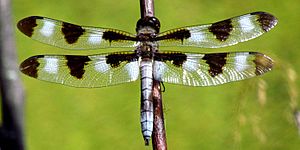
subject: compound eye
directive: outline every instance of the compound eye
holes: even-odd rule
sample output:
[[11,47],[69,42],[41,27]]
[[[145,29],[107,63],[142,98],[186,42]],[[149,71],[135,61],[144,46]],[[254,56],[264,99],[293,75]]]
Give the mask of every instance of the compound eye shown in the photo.
[[160,23],[158,19],[154,17],[151,17],[151,21],[150,21],[154,28],[157,32],[158,33],[160,29]]
[[146,18],[142,18],[138,20],[136,27],[136,31],[137,31],[142,28],[148,26],[153,28],[156,32],[157,33],[159,33],[160,28],[160,24],[159,20],[155,17],[144,17]]

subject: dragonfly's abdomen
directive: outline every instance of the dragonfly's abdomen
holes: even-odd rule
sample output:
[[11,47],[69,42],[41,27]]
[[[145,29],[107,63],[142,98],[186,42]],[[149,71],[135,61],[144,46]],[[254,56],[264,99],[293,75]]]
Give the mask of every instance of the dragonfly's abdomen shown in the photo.
[[141,122],[142,134],[147,145],[151,137],[153,129],[153,109],[152,90],[153,81],[152,68],[152,61],[141,61],[141,106]]

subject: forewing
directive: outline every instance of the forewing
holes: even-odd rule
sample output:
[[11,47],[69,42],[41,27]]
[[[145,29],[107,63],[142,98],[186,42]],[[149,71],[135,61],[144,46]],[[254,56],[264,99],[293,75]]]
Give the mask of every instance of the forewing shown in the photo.
[[171,30],[161,33],[157,38],[160,46],[188,46],[208,48],[216,48],[228,46],[232,45],[252,39],[257,37],[268,31],[274,27],[277,23],[277,19],[272,15],[268,13],[262,12],[252,12],[254,13],[247,14],[218,22],[210,24],[185,27]]
[[40,42],[44,43],[58,47],[68,49],[92,49],[114,47],[132,47],[136,44],[136,40],[135,36],[129,33],[115,29],[80,26],[49,18],[36,16],[25,18],[19,21],[17,26],[19,30],[29,37]]
[[97,87],[102,87],[124,83],[134,81],[139,77],[139,66],[138,59],[134,52],[124,52],[120,53],[116,53],[96,55],[85,56],[67,55],[39,55],[31,57],[25,60],[20,66],[20,70],[25,74],[34,78],[41,80],[77,87],[86,87],[90,88]]
[[164,53],[159,53],[155,56],[154,67],[154,78],[159,81],[176,84],[191,86],[207,86],[223,84],[229,82],[241,80],[261,75],[268,71],[272,70],[273,63],[272,59],[265,55],[257,52],[243,52],[221,53],[204,54],[196,53],[167,52],[166,52]]

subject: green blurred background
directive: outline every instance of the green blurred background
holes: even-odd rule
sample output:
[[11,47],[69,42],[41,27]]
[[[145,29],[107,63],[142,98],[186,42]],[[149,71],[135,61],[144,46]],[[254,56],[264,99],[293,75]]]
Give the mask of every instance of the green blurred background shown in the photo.
[[[173,150],[198,149],[279,149],[295,150],[300,148],[300,137],[294,120],[293,109],[298,107],[298,100],[299,80],[295,79],[300,71],[300,46],[299,42],[300,38],[300,0],[294,0],[189,0],[155,0],[155,14],[160,20],[162,27],[161,31],[182,26],[209,23],[256,11],[266,11],[276,16],[279,21],[278,25],[268,33],[256,39],[230,47],[217,49],[175,48],[161,48],[161,50],[174,50],[200,52],[249,51],[257,51],[265,53],[275,60],[276,66],[273,71],[263,76],[243,81],[212,87],[190,87],[166,84],[166,90],[163,94],[164,107],[168,147]],[[141,133],[139,120],[140,92],[139,81],[100,89],[80,89],[39,81],[21,74],[26,93],[25,114],[26,146],[28,150],[65,150],[128,149],[132,150],[151,149],[151,147],[145,147]],[[12,0],[14,25],[22,18],[33,15],[45,16],[81,25],[95,26],[115,28],[135,33],[135,22],[139,19],[139,0],[123,0],[119,1],[107,0],[62,0]],[[116,49],[85,51],[76,51],[64,50],[39,43],[24,36],[15,28],[19,62],[33,55],[42,54],[92,54],[110,51],[117,51],[122,49]]]

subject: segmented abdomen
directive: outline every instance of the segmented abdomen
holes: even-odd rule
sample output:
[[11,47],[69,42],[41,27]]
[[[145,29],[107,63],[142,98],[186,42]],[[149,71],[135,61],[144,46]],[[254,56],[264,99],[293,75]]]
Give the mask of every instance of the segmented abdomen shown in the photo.
[[142,90],[141,97],[141,124],[142,132],[145,142],[148,143],[152,134],[153,128],[153,110],[152,91],[153,80],[152,69],[152,61],[141,61],[141,69],[140,67],[141,73],[141,92]]

